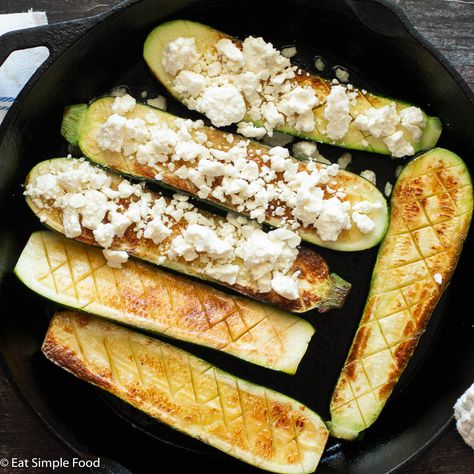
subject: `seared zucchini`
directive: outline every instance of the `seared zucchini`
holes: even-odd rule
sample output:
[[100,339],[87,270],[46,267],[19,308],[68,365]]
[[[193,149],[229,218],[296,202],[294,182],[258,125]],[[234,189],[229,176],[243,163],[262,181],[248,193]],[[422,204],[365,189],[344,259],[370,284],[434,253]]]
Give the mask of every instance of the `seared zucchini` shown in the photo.
[[[397,114],[411,106],[405,102],[393,100],[350,87],[345,90],[351,96],[343,120],[350,124],[343,137],[335,138],[339,135],[328,134],[328,114],[326,114],[326,99],[336,84],[297,68],[294,76],[291,80],[291,84],[313,91],[318,100],[313,110],[314,124],[311,131],[300,131],[290,124],[285,116],[285,123],[275,126],[276,131],[323,143],[330,143],[344,148],[362,150],[390,155],[391,151],[383,137],[388,137],[392,130],[385,135],[354,125],[354,120],[361,114],[365,114],[373,108],[377,109],[394,104]],[[170,74],[163,65],[164,51],[168,44],[179,38],[195,38],[197,58],[193,58],[194,68],[190,65],[189,69],[196,72],[212,57],[223,63],[215,48],[217,42],[223,39],[229,40],[241,51],[244,44],[239,40],[204,24],[185,20],[173,20],[161,24],[148,35],[144,45],[144,58],[151,70],[172,95],[192,109],[196,109],[196,104],[174,88],[175,75]],[[423,112],[424,125],[414,134],[399,123],[395,129],[401,132],[405,145],[412,149],[395,151],[391,154],[397,157],[432,148],[436,145],[442,129],[440,120],[436,117],[430,117]],[[253,120],[249,111],[254,104],[246,102],[244,121],[251,122],[258,126],[264,126],[261,119]],[[259,61],[265,61],[265,53],[258,51],[257,57]],[[248,87],[248,81],[243,80],[244,87]],[[342,88],[341,84],[336,87]]]
[[122,323],[174,338],[217,349],[243,359],[273,369],[294,374],[315,330],[309,323],[295,316],[240,297],[235,297],[136,261],[129,261],[120,269],[110,268],[100,250],[71,240],[51,232],[37,232],[32,234],[15,267],[15,274],[28,287],[39,294],[58,303]]
[[[351,286],[335,274],[330,274],[326,262],[316,253],[303,247],[296,251],[291,273],[297,275],[298,292],[295,299],[284,297],[272,289],[266,292],[258,291],[259,282],[252,278],[242,259],[234,255],[231,265],[236,265],[243,276],[233,284],[212,277],[206,270],[207,262],[200,258],[186,260],[184,256],[175,255],[172,259],[168,254],[176,237],[181,236],[190,227],[182,211],[179,218],[166,214],[162,214],[169,222],[168,235],[158,244],[151,238],[144,238],[144,230],[137,230],[133,225],[129,225],[124,232],[123,237],[115,236],[111,242],[110,249],[124,251],[143,260],[172,269],[176,271],[220,284],[261,301],[295,312],[301,312],[316,308],[321,312],[342,306]],[[65,234],[64,216],[61,208],[53,206],[54,199],[42,197],[32,199],[28,194],[28,190],[34,190],[42,178],[65,171],[69,173],[79,166],[80,160],[59,158],[38,163],[30,172],[26,181],[26,202],[43,223],[54,230]],[[231,225],[226,219],[191,206],[195,213],[217,228]],[[79,223],[78,233],[73,237],[77,240],[92,245],[99,245],[93,231]],[[123,181],[120,176],[101,170],[102,176],[109,180],[112,192],[116,192]],[[148,191],[149,202],[157,204],[158,200],[167,204],[174,202],[158,193]],[[120,206],[127,211],[135,202],[142,203],[133,195],[120,200]],[[108,224],[109,214],[104,213],[103,225]],[[129,183],[125,181],[128,188]]]
[[[135,154],[126,157],[122,152],[111,151],[101,148],[96,138],[102,127],[113,113],[112,108],[114,98],[101,98],[88,106],[79,104],[66,108],[62,125],[62,134],[70,142],[78,145],[85,156],[97,164],[113,169],[123,174],[156,182],[172,189],[187,193],[199,198],[199,187],[189,179],[184,179],[176,174],[176,169],[170,171],[166,163],[159,161],[152,166],[138,162]],[[326,199],[332,196],[328,191],[343,189],[345,194],[344,201],[353,205],[365,201],[374,205],[367,216],[375,223],[372,229],[363,233],[354,222],[349,230],[343,229],[335,241],[321,239],[314,224],[304,225],[300,219],[294,219],[301,227],[295,230],[302,239],[322,247],[343,251],[355,251],[370,248],[378,244],[385,234],[388,222],[388,212],[385,198],[370,182],[350,172],[339,170],[336,176],[331,177],[331,183],[318,185],[326,194]],[[226,133],[204,125],[195,131],[204,132],[207,136],[205,147],[226,152],[242,140],[240,136]],[[137,103],[133,110],[125,114],[128,119],[150,119],[149,114],[154,117],[153,123],[176,129],[175,116],[155,108]],[[274,227],[281,227],[284,219],[293,218],[291,213],[292,209],[278,200],[271,201],[265,212],[264,222]],[[257,163],[261,174],[263,167],[267,168],[263,157],[268,155],[270,148],[258,142],[249,141],[246,147],[248,152],[247,159]],[[239,212],[239,204],[233,203],[234,195],[222,195],[219,199],[210,194],[203,201],[234,212]],[[298,171],[312,173],[308,169],[308,162],[291,159],[298,167]],[[186,169],[198,169],[199,161],[185,163]],[[277,175],[269,184],[283,183],[283,177]],[[223,183],[221,178],[213,181],[212,189],[215,189]],[[274,215],[273,210],[280,206],[284,211],[278,216]],[[328,165],[318,163],[312,165],[324,171]],[[240,210],[246,217],[250,217],[250,210]],[[211,154],[209,159],[219,162]]]
[[454,271],[471,221],[473,204],[473,190],[468,170],[463,162],[457,155],[441,148],[437,148],[411,161],[402,171],[394,188],[391,200],[392,215],[388,232],[380,248],[365,309],[351,348],[332,396],[331,407],[331,433],[338,438],[354,439],[376,420],[409,360],[429,322],[431,316]]
[[281,394],[235,377],[184,351],[162,342],[110,323],[72,311],[65,311],[54,315],[42,347],[43,353],[49,360],[81,379],[107,391],[159,421],[243,461],[269,471],[281,473],[311,473],[316,469],[328,437],[328,430],[319,416],[301,403]]

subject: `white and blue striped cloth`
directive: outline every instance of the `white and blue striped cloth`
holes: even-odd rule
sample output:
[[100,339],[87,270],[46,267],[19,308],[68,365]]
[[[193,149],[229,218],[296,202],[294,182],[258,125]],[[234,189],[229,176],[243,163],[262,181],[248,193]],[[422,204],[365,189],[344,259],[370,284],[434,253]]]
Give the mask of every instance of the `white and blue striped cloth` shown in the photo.
[[[49,55],[47,48],[43,47],[38,47],[15,52],[11,54],[4,64],[0,66],[0,124],[18,94],[31,76]],[[9,31],[37,26],[47,24],[47,18],[45,12],[36,12],[31,11],[24,13],[19,13],[0,15],[0,36]]]

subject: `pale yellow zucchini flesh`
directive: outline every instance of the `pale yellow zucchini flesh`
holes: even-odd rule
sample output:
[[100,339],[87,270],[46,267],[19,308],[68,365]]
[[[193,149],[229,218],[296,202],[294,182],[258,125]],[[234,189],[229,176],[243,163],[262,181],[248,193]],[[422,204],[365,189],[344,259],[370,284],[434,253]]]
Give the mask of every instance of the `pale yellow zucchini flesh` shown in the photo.
[[42,347],[43,354],[51,361],[74,375],[111,393],[157,420],[206,443],[232,456],[260,468],[279,473],[311,473],[316,469],[328,437],[328,430],[318,415],[300,403],[281,394],[235,377],[184,351],[162,342],[113,324],[72,311],[65,311],[54,315]]
[[225,294],[212,288],[140,262],[130,260],[119,269],[108,266],[105,258],[100,250],[65,238],[53,232],[43,231],[32,234],[15,267],[15,273],[24,284],[40,295],[63,305],[166,336],[206,346],[272,369],[295,373],[315,329],[307,322],[290,314],[244,298]]
[[334,436],[352,440],[376,420],[409,360],[441,296],[448,284],[455,268],[471,221],[473,204],[473,193],[471,180],[466,166],[458,156],[446,150],[437,148],[411,161],[403,170],[395,186],[391,201],[392,214],[389,229],[380,249],[374,271],[368,298],[361,321],[331,400],[331,432]]
[[[171,172],[165,164],[158,162],[153,166],[139,163],[134,154],[127,157],[122,153],[102,149],[97,141],[97,136],[112,113],[113,97],[107,97],[96,100],[89,105],[77,104],[66,108],[62,124],[62,134],[70,142],[79,146],[83,154],[93,162],[126,175],[151,181],[156,181],[155,176],[160,175],[158,183],[178,191],[187,193],[196,197],[199,189],[191,180],[178,177],[175,172]],[[356,251],[370,248],[378,244],[385,234],[388,222],[388,210],[385,198],[373,184],[357,175],[340,169],[338,174],[332,178],[330,184],[319,186],[325,191],[325,198],[331,197],[329,190],[343,189],[346,196],[343,201],[350,202],[351,206],[364,200],[379,206],[368,213],[375,225],[374,229],[367,233],[362,233],[355,224],[349,230],[343,230],[336,241],[322,240],[313,225],[303,225],[294,231],[304,240],[322,247],[343,251]],[[242,136],[230,134],[204,125],[199,130],[207,135],[206,147],[226,152],[242,140]],[[136,104],[133,111],[126,113],[127,119],[139,118],[143,120],[151,114],[155,117],[156,123],[165,125],[171,128],[176,127],[174,123],[177,117],[165,112],[143,104]],[[262,157],[268,154],[270,148],[258,142],[249,140],[247,145],[248,159],[256,163],[261,171],[266,164]],[[281,227],[283,217],[292,218],[291,207],[284,206],[285,213],[279,217],[273,215],[271,209],[282,205],[278,200],[270,203],[264,221],[274,227]],[[224,202],[210,195],[204,201],[227,210],[238,212],[238,206],[232,203],[231,196],[226,195]],[[294,159],[300,173],[308,171],[308,162]],[[179,162],[176,166],[176,170],[183,166],[187,168],[197,168],[199,163]],[[222,180],[218,179],[213,182],[213,189],[221,184]],[[275,185],[281,182],[281,177],[277,177],[270,184]],[[326,164],[316,163],[318,169],[327,168]],[[242,211],[242,214],[249,218],[249,212]]]
[[[167,257],[167,252],[171,245],[172,239],[183,232],[187,225],[186,219],[182,218],[177,222],[173,223],[172,233],[159,244],[155,244],[152,240],[139,237],[130,225],[123,237],[115,237],[110,249],[126,251],[130,255],[175,271],[213,282],[232,289],[262,302],[274,305],[293,312],[302,312],[317,308],[321,313],[332,308],[341,307],[351,286],[335,274],[330,273],[326,262],[315,252],[307,248],[301,247],[291,272],[301,271],[298,277],[299,289],[299,298],[292,300],[282,297],[274,291],[265,292],[258,292],[256,282],[249,281],[247,285],[237,283],[232,285],[211,278],[200,271],[206,265],[195,261],[186,261],[182,256],[172,260]],[[29,206],[45,225],[52,229],[64,234],[62,209],[44,206],[40,207],[27,195],[26,200]],[[48,173],[53,169],[67,169],[76,160],[64,158],[57,158],[52,160],[44,161],[36,165],[29,174],[25,184],[35,183],[37,177]],[[74,239],[92,245],[98,245],[92,232],[83,226],[81,235]],[[226,223],[225,218],[197,209],[200,213],[216,223]],[[123,178],[109,172],[112,181],[111,188],[116,189]],[[149,191],[154,200],[163,197],[160,193]],[[132,198],[123,200],[123,206],[129,206]],[[236,257],[235,264],[242,265],[242,261]]]
[[[218,41],[224,38],[230,39],[237,47],[242,48],[242,42],[238,39],[204,24],[187,20],[173,20],[161,24],[151,31],[145,42],[143,52],[145,60],[153,73],[172,95],[181,101],[186,100],[173,89],[174,77],[167,73],[162,63],[163,51],[168,44],[180,37],[195,38],[198,52],[202,54],[209,51],[214,51],[215,45]],[[326,99],[334,85],[330,81],[300,69],[293,80],[296,85],[312,88],[319,100],[320,105],[313,109],[315,124],[315,129],[311,132],[300,132],[287,125],[275,129],[280,132],[323,143],[328,143],[349,149],[362,150],[381,154],[390,155],[390,151],[382,138],[358,129],[351,123],[347,132],[340,140],[333,140],[329,138],[326,132],[328,122],[324,117]],[[351,102],[349,113],[352,119],[372,108],[379,108],[394,103],[398,112],[412,105],[402,101],[391,99],[360,90],[352,89],[358,96]],[[425,124],[420,140],[414,140],[410,133],[403,127],[399,126],[397,130],[401,131],[405,140],[412,145],[415,153],[424,150],[428,150],[436,145],[442,130],[441,121],[436,117],[432,117],[423,112]],[[262,126],[260,122],[253,122],[257,125]],[[251,121],[250,116],[243,119]]]

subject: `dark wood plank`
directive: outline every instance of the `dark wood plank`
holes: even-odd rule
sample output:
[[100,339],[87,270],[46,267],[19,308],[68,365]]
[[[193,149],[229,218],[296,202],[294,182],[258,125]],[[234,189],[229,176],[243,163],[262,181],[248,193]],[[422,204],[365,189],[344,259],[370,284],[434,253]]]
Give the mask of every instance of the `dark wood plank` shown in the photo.
[[[437,47],[455,66],[470,86],[474,89],[474,1],[465,0],[394,0],[405,12],[419,31]],[[0,458],[15,456],[21,458],[36,456],[47,459],[63,457],[70,457],[70,453],[27,407],[12,388],[0,366]],[[434,473],[469,474],[474,473],[474,451],[464,444],[453,425],[419,460],[401,472],[405,474],[430,474]],[[48,12],[49,21],[53,22],[96,14],[119,2],[111,0],[0,0],[0,13],[25,11],[33,6],[35,10]],[[48,472],[35,469],[35,473]]]

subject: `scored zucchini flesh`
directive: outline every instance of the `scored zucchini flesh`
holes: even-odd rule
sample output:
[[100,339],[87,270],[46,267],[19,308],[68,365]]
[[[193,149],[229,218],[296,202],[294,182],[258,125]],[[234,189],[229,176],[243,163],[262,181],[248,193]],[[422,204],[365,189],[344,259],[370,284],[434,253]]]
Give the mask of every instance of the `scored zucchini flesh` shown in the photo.
[[468,170],[463,162],[457,155],[441,148],[437,148],[413,160],[403,169],[394,188],[391,201],[392,215],[388,232],[380,248],[373,275],[370,290],[361,321],[331,400],[331,432],[334,436],[352,440],[376,420],[417,345],[443,292],[446,288],[457,263],[472,217],[473,198],[472,185]]
[[[341,147],[389,155],[391,154],[381,135],[378,137],[366,131],[362,131],[353,124],[353,120],[360,114],[364,114],[373,107],[377,109],[394,104],[398,113],[412,105],[405,102],[391,99],[353,88],[347,91],[356,96],[351,101],[349,108],[349,116],[352,121],[347,132],[342,138],[335,140],[329,138],[326,131],[328,123],[324,116],[326,104],[326,99],[334,86],[332,82],[303,70],[298,69],[292,83],[313,89],[320,103],[313,109],[314,117],[314,130],[310,132],[300,132],[287,124],[275,128],[276,131],[323,143],[330,143]],[[209,26],[199,23],[186,20],[175,20],[163,23],[154,29],[148,36],[144,45],[144,58],[153,73],[174,97],[183,102],[187,102],[186,98],[177,93],[173,88],[174,77],[167,72],[162,63],[164,48],[171,42],[179,38],[195,38],[198,54],[216,54],[215,44],[222,39],[229,39],[241,50],[243,42]],[[425,122],[420,139],[415,140],[412,135],[405,127],[398,125],[397,130],[403,132],[403,139],[413,147],[414,153],[433,148],[436,144],[441,133],[442,127],[440,120],[436,117],[432,117],[423,112]],[[248,115],[243,119],[258,126],[264,126],[260,121],[253,121]],[[248,111],[251,104],[246,104]]]
[[[155,244],[152,239],[145,239],[136,232],[133,226],[128,227],[123,237],[115,236],[109,249],[125,251],[130,255],[152,263],[166,267],[179,272],[223,285],[255,299],[290,311],[301,312],[316,308],[321,312],[342,306],[350,288],[349,284],[335,274],[330,273],[327,264],[318,254],[307,248],[300,248],[291,270],[292,274],[299,271],[298,278],[298,298],[290,300],[273,291],[260,292],[255,281],[238,282],[233,285],[214,279],[203,273],[206,263],[199,260],[187,261],[182,257],[168,258],[168,251],[174,238],[181,235],[188,224],[183,217],[171,224],[171,234],[159,244]],[[53,207],[47,202],[38,203],[26,195],[28,205],[43,223],[52,229],[64,234],[62,209]],[[25,186],[36,183],[38,177],[49,173],[53,170],[68,170],[77,164],[78,160],[63,158],[58,158],[41,162],[32,169],[27,178]],[[92,231],[81,225],[81,234],[74,239],[92,245],[98,245]],[[227,219],[196,208],[196,211],[217,225],[227,225]],[[118,175],[104,171],[111,179],[111,188],[117,190],[123,179]],[[169,199],[156,192],[149,191],[152,201],[162,198],[168,203]],[[132,198],[121,200],[125,209],[131,204]],[[243,267],[243,261],[236,256],[232,263]],[[104,223],[109,218],[105,216]]]
[[272,369],[295,373],[301,359],[315,330],[309,323],[293,315],[244,298],[228,295],[209,287],[136,261],[127,261],[121,269],[111,268],[100,250],[71,240],[52,232],[44,231],[32,234],[15,267],[15,274],[28,287],[39,294],[60,304],[132,326],[219,350]]
[[[132,177],[155,181],[169,188],[197,196],[199,189],[190,179],[183,179],[174,172],[181,167],[198,169],[198,161],[174,163],[176,169],[172,172],[165,164],[158,162],[152,166],[138,162],[135,155],[126,156],[121,152],[101,149],[96,137],[112,113],[113,97],[98,99],[88,106],[79,104],[66,108],[62,125],[62,134],[70,142],[78,145],[85,156],[94,162]],[[314,225],[301,225],[296,231],[302,239],[322,247],[343,251],[357,251],[373,247],[381,241],[388,225],[388,213],[386,201],[380,191],[368,181],[355,174],[340,169],[327,185],[318,185],[325,191],[325,200],[335,195],[327,191],[343,190],[346,196],[342,199],[352,205],[362,202],[368,202],[375,206],[367,215],[374,222],[374,229],[363,234],[354,223],[349,230],[343,230],[335,241],[321,239]],[[238,135],[232,135],[210,127],[204,127],[197,129],[207,135],[206,147],[227,152],[243,139]],[[154,123],[176,128],[174,122],[178,117],[152,107],[136,103],[134,110],[123,115],[128,119],[150,119],[150,113],[155,118]],[[265,222],[274,227],[281,227],[283,220],[292,218],[292,209],[279,201],[272,201],[265,212]],[[261,172],[266,163],[262,157],[268,155],[270,148],[256,141],[249,141],[247,146],[248,154],[247,158],[258,165]],[[224,201],[210,195],[203,201],[234,212],[239,212],[238,205],[232,203],[231,195],[224,195]],[[299,172],[308,172],[308,162],[292,159],[297,163]],[[284,206],[284,215],[275,216],[272,210]],[[222,178],[214,180],[212,188],[216,188],[223,182]],[[278,175],[270,184],[275,185],[283,180]],[[328,165],[317,163],[316,168],[323,169]],[[250,211],[240,212],[249,218]],[[160,176],[159,182],[154,178]],[[229,142],[229,134],[233,138]]]
[[107,391],[159,421],[202,441],[234,457],[260,468],[279,473],[312,473],[316,468],[328,438],[328,430],[318,415],[300,403],[284,395],[235,377],[184,351],[162,342],[110,323],[72,311],[55,313],[41,349],[49,360],[79,378]]

